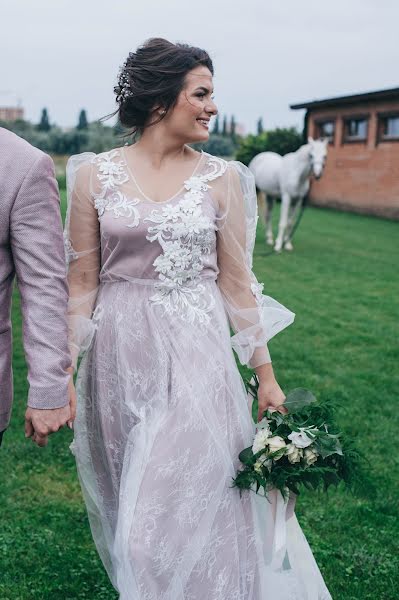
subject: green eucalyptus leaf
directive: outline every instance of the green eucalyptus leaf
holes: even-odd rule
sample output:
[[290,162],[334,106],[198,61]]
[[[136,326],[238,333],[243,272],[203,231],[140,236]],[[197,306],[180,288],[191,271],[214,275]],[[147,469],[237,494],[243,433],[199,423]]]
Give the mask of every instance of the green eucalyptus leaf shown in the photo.
[[253,465],[255,461],[254,456],[252,451],[252,447],[248,447],[241,451],[239,455],[239,460],[245,465],[251,466]]
[[335,436],[326,435],[328,436],[318,437],[314,444],[321,457],[324,459],[331,455],[336,454],[343,455],[341,443],[338,438]]
[[313,403],[317,401],[316,398],[311,391],[304,388],[295,388],[288,393],[284,402],[284,405],[287,409],[289,413],[295,413],[299,411]]

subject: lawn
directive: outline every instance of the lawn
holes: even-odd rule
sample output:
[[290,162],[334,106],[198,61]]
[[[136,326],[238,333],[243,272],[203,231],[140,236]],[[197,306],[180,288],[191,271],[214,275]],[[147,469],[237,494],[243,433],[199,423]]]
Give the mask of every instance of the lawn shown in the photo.
[[[295,252],[271,256],[263,242],[263,230],[259,228],[254,267],[259,279],[265,283],[265,290],[296,313],[295,323],[269,343],[277,379],[285,390],[300,386],[311,388],[319,396],[334,398],[339,403],[338,418],[342,428],[357,439],[359,448],[370,457],[370,467],[377,490],[376,497],[356,498],[340,489],[321,496],[303,493],[298,500],[297,513],[334,600],[396,600],[399,596],[399,522],[397,509],[399,490],[397,438],[398,426],[398,343],[399,331],[397,305],[399,294],[398,261],[398,223],[308,207],[294,240]],[[13,315],[14,339],[15,406],[10,430],[6,433],[1,451],[0,529],[0,600],[116,600],[93,546],[76,476],[73,458],[68,449],[72,433],[66,430],[54,435],[46,449],[39,449],[23,437],[23,417],[27,391],[26,372],[21,344],[21,329],[18,302],[15,296]]]

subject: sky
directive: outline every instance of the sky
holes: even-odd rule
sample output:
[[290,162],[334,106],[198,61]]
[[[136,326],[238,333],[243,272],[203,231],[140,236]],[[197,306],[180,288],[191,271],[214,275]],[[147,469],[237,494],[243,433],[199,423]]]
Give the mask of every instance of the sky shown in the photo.
[[47,107],[51,121],[63,127],[75,126],[81,108],[86,108],[90,120],[95,120],[113,111],[116,106],[113,91],[120,66],[128,54],[149,37],[157,36],[202,47],[209,52],[215,67],[215,99],[221,115],[234,116],[247,132],[255,132],[257,118],[262,117],[265,128],[296,126],[302,128],[304,111],[291,111],[288,105],[308,100],[399,86],[398,0],[199,0],[20,0],[0,0],[0,106],[22,104],[27,119],[38,122],[42,107]]

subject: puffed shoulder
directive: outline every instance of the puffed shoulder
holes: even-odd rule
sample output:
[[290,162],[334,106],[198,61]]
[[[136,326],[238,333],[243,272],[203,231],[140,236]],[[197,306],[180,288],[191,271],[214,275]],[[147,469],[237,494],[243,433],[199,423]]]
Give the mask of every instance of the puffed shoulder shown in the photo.
[[97,155],[92,152],[86,152],[70,156],[67,162],[67,172],[70,171],[70,172],[75,171],[84,164],[88,164],[94,161]]
[[82,187],[90,187],[92,167],[94,161],[97,155],[92,152],[84,152],[84,153],[73,155],[68,159],[66,167],[66,176],[67,190],[71,191],[75,186]]
[[232,160],[228,164],[228,169],[230,183],[229,188],[233,194],[235,194],[244,198],[245,207],[246,213],[253,213],[253,206],[257,204],[256,197],[256,186],[254,176],[248,167],[239,161]]
[[242,181],[247,182],[247,185],[251,185],[254,184],[254,177],[252,173],[248,167],[241,162],[236,160],[232,160],[228,162],[228,169],[232,174],[233,177],[238,177]]

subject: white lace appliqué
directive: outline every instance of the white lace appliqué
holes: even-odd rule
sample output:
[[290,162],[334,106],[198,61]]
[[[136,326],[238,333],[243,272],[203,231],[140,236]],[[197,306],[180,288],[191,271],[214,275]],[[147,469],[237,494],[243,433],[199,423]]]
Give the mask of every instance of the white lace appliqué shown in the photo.
[[139,198],[129,199],[117,188],[129,180],[125,167],[125,163],[122,159],[118,161],[114,160],[119,154],[118,149],[100,155],[94,158],[94,160],[98,167],[97,177],[101,183],[100,193],[94,194],[94,205],[100,218],[106,211],[112,211],[114,218],[124,217],[133,220],[125,226],[130,228],[137,227],[139,223],[139,212],[136,207],[140,202]]
[[226,162],[210,156],[207,163],[211,168],[210,172],[200,176],[193,176],[183,183],[186,191],[183,197],[176,205],[168,204],[160,210],[154,210],[145,220],[155,224],[148,228],[147,238],[150,242],[157,240],[164,252],[152,263],[161,280],[156,285],[156,292],[150,299],[154,304],[161,305],[169,316],[175,314],[187,319],[191,323],[198,322],[206,325],[210,321],[209,313],[214,308],[214,298],[207,293],[200,276],[203,269],[203,255],[211,253],[215,238],[216,225],[201,211],[203,193],[209,189],[208,182],[224,172],[226,168]]
[[251,283],[251,290],[257,301],[259,305],[262,305],[263,299],[263,294],[264,284],[256,281]]

